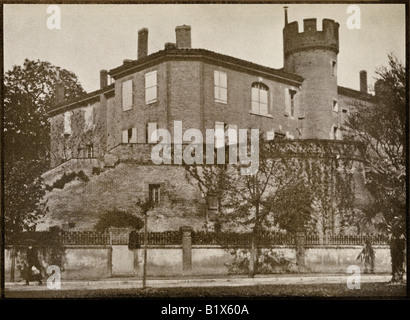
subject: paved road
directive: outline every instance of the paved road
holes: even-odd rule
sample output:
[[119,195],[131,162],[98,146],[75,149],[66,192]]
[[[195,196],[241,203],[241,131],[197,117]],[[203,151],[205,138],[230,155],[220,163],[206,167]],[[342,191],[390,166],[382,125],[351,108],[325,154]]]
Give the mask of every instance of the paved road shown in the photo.
[[[161,279],[147,279],[147,287],[158,288],[187,287],[249,286],[256,285],[275,285],[328,284],[346,284],[350,275],[346,275],[286,275],[264,276],[258,276],[252,279],[243,277],[230,277],[222,278],[218,277],[212,278],[183,278]],[[116,289],[123,289],[142,288],[142,278],[110,278],[99,280],[65,280],[61,281],[61,290],[93,290]],[[36,291],[49,290],[46,284],[39,286],[34,282],[27,286],[22,282],[6,282],[5,287],[6,291]],[[376,275],[361,275],[360,279],[361,283],[372,283],[387,282],[391,280],[391,275],[387,274],[378,274]]]

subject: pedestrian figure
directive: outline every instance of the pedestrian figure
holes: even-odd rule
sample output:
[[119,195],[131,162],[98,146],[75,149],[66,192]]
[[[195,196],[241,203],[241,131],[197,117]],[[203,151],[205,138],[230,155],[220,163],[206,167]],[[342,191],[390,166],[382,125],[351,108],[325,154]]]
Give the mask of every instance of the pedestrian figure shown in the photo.
[[365,268],[364,273],[374,273],[375,257],[375,251],[372,246],[371,241],[369,237],[366,237],[365,243],[360,253],[357,257],[357,261],[358,260],[360,259],[363,263]]
[[31,246],[29,246],[27,252],[27,261],[25,264],[23,271],[24,277],[25,277],[26,285],[29,285],[30,280],[31,281],[38,281],[38,285],[42,285],[41,265],[40,264],[38,258],[37,251]]

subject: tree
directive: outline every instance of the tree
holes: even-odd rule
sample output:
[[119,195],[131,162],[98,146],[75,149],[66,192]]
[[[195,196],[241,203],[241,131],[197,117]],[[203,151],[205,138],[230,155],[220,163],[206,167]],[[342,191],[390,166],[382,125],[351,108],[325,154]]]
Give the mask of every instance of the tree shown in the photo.
[[64,85],[64,95],[63,99],[68,100],[78,98],[85,92],[79,83],[77,76],[73,73],[44,61],[34,61],[26,59],[23,66],[13,66],[11,70],[7,71],[4,76],[4,148],[8,151],[4,153],[6,164],[19,160],[35,160],[40,159],[48,162],[49,155],[50,133],[49,119],[46,113],[52,108],[56,101],[56,95],[55,90],[58,80]]
[[293,235],[300,233],[304,233],[308,230],[311,229],[309,225],[312,220],[313,206],[313,193],[302,180],[301,181],[282,189],[277,192],[276,196],[277,200],[269,202],[272,203],[272,210],[274,213],[274,222],[282,229]]
[[[217,164],[218,152],[214,152],[214,164],[209,165],[205,164],[204,165],[190,164],[183,162],[183,166],[186,171],[186,177],[187,181],[196,185],[206,200],[207,208],[209,208],[211,202],[216,199],[218,213],[223,207],[222,202],[230,188],[231,171],[227,163],[229,156],[228,149],[224,150],[225,163],[221,164]],[[219,213],[216,216],[216,221],[213,226],[214,231],[220,231]]]
[[52,65],[48,62],[38,61],[32,61],[25,59],[23,66],[15,66],[4,74],[4,133],[3,137],[4,157],[4,205],[5,226],[7,234],[30,230],[34,228],[36,223],[45,212],[46,204],[42,201],[45,191],[42,185],[41,174],[47,170],[49,159],[50,130],[47,113],[55,102],[55,88],[59,77],[65,89],[64,98],[71,99],[80,96],[84,91],[73,73]]
[[[241,175],[242,165],[230,164],[225,166],[221,165],[185,165],[187,176],[193,180],[205,194],[212,192],[217,194],[221,205],[219,211],[217,222],[225,229],[251,233],[251,246],[249,266],[249,276],[253,277],[257,272],[259,238],[265,232],[271,230],[275,224],[291,233],[313,231],[318,227],[313,215],[318,206],[314,207],[314,203],[321,203],[321,209],[326,206],[326,210],[341,213],[352,205],[353,184],[349,171],[353,165],[351,154],[356,147],[352,144],[345,145],[334,141],[293,141],[287,140],[267,142],[263,140],[261,134],[259,146],[259,164],[258,171],[252,175]],[[334,217],[325,221],[332,226]]]
[[4,228],[7,244],[12,244],[11,256],[12,260],[11,273],[11,281],[14,281],[15,262],[17,254],[16,245],[22,232],[35,230],[35,226],[37,222],[46,212],[46,202],[42,200],[45,194],[45,189],[41,178],[38,173],[42,167],[41,161],[32,160],[30,161],[17,161],[11,166],[4,171]]
[[236,171],[231,175],[231,181],[225,204],[226,208],[223,219],[225,224],[235,224],[239,223],[251,230],[251,246],[249,268],[249,276],[252,277],[257,273],[257,263],[258,259],[257,252],[259,235],[267,228],[271,226],[270,222],[273,215],[272,209],[282,191],[287,189],[302,177],[303,173],[303,167],[297,164],[298,159],[287,157],[279,145],[274,143],[268,143],[262,140],[259,146],[259,164],[258,171],[253,175],[242,175],[240,171],[242,166],[237,164],[233,166]]
[[399,282],[403,281],[405,255],[406,231],[406,157],[407,153],[406,140],[406,77],[405,66],[391,53],[388,57],[389,63],[387,67],[383,67],[377,70],[378,79],[375,85],[375,94],[371,103],[363,103],[354,105],[356,110],[349,118],[346,124],[348,139],[359,142],[364,146],[361,150],[365,168],[365,183],[370,195],[367,203],[362,206],[362,219],[370,223],[376,219],[380,221],[377,225],[380,230],[389,233],[392,268],[392,282]]
[[45,193],[45,189],[41,178],[38,174],[42,166],[41,162],[34,160],[29,161],[16,161],[13,166],[4,171],[4,179],[5,183],[4,194],[4,208],[5,234],[8,236],[17,234],[24,231],[33,231],[36,223],[42,216],[45,212],[46,202],[42,200]]

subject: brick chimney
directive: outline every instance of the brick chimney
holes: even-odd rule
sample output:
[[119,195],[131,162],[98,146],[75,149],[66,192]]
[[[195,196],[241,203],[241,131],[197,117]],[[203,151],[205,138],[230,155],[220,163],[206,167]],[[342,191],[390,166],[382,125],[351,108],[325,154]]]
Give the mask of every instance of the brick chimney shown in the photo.
[[174,43],[167,42],[164,46],[165,50],[171,50],[176,49],[176,44]]
[[186,25],[182,25],[184,26],[178,26],[175,28],[176,36],[176,47],[179,49],[190,49],[191,47],[191,27]]
[[143,28],[138,31],[138,59],[140,59],[146,57],[148,54],[148,30],[147,28]]
[[367,72],[365,70],[361,70],[359,74],[360,74],[360,92],[367,93],[368,93],[367,82]]
[[108,84],[108,71],[106,70],[100,70],[100,89],[101,89],[105,88]]

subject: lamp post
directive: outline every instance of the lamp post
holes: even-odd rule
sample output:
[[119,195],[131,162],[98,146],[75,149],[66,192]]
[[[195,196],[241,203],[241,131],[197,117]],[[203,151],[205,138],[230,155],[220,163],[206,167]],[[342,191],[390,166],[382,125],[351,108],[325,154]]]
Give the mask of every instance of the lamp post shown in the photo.
[[148,199],[144,201],[146,202],[141,203],[141,202],[138,203],[142,210],[144,215],[144,252],[143,271],[142,288],[145,289],[146,287],[146,276],[147,260],[147,256],[148,236],[148,229],[147,225],[148,223],[148,211],[153,208],[153,204],[150,199]]
[[211,192],[207,194],[207,199],[206,197],[207,203],[207,209],[208,213],[207,216],[208,220],[214,220],[216,215],[217,215],[219,207],[218,198],[217,194],[215,193],[211,193]]
[[147,233],[147,224],[148,220],[147,218],[148,214],[148,210],[146,209],[144,209],[144,254],[143,271],[143,275],[142,288],[145,289],[146,287],[146,276],[147,258],[147,244],[148,240]]

